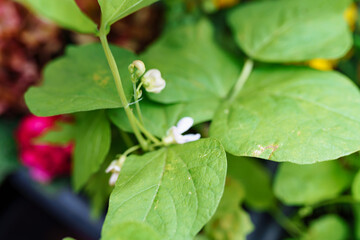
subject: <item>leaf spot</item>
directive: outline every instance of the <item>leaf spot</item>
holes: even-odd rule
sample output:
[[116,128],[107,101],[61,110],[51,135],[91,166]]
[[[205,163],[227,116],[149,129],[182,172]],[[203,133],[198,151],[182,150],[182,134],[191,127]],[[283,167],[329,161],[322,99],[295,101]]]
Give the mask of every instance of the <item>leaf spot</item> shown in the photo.
[[95,83],[101,87],[104,87],[108,85],[110,78],[109,76],[101,76],[101,72],[100,74],[98,73],[94,73],[93,75],[93,79]]

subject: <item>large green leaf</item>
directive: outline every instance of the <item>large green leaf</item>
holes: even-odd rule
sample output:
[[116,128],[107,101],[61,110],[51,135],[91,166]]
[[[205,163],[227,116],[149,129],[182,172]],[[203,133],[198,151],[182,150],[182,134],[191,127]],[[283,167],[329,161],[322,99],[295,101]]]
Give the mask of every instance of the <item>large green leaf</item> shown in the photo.
[[[54,61],[47,66],[44,73],[44,81],[42,85],[38,87],[31,87],[25,95],[26,102],[32,112],[39,116],[46,116],[108,108],[115,108],[122,107],[111,72],[104,53],[100,44],[85,45],[87,46],[68,47],[66,55]],[[126,50],[116,47],[111,48],[123,80],[124,89],[129,101],[132,96],[132,84],[127,67],[135,58],[134,54]]]
[[79,8],[74,0],[20,0],[20,1],[27,5],[39,14],[44,16],[48,18],[56,23],[62,27],[73,30],[83,33],[90,33],[97,34],[97,25],[84,14]]
[[162,239],[156,231],[148,225],[144,223],[135,221],[130,221],[128,222],[120,223],[108,231],[104,233],[101,239],[104,240],[156,240],[160,240]]
[[98,171],[106,156],[110,148],[111,136],[110,124],[106,116],[105,111],[93,111],[80,114],[77,115],[74,158],[73,179],[74,186],[76,190],[80,190],[89,179],[91,175]]
[[102,23],[101,23],[103,28],[107,29],[115,22],[140,9],[153,3],[159,0],[98,0],[99,3],[101,8],[102,16]]
[[324,162],[307,165],[300,165],[289,163],[282,163],[279,168],[276,175],[274,185],[274,192],[277,197],[285,203],[291,205],[309,205],[333,198],[339,195],[350,186],[354,174],[348,171],[343,168],[338,160]]
[[228,176],[232,177],[240,182],[244,188],[245,192],[245,202],[251,207],[260,210],[264,210],[269,209],[275,206],[275,199],[272,191],[270,175],[265,168],[265,167],[260,164],[257,159],[241,157],[236,157],[229,154],[227,157],[228,161]]
[[349,228],[347,224],[344,220],[339,217],[335,215],[327,215],[325,216],[320,218],[312,222],[309,229],[301,239],[302,240],[343,240],[350,239],[349,232]]
[[352,187],[352,193],[354,198],[358,201],[360,201],[360,170],[356,175],[353,182]]
[[228,178],[226,182],[224,193],[218,208],[216,212],[204,229],[205,233],[212,239],[221,240],[245,240],[247,235],[254,229],[253,225],[248,214],[239,206],[243,200],[244,196],[244,191],[241,185],[235,180]]
[[159,94],[149,94],[150,98],[156,101],[164,103],[170,103],[195,101],[201,99],[217,99],[225,97],[238,78],[241,66],[237,61],[219,47],[215,42],[213,28],[209,22],[205,20],[201,20],[197,24],[185,25],[172,29],[167,32],[141,56],[146,64],[147,68],[155,68],[160,70],[167,84],[165,89]]
[[219,108],[214,118],[209,134],[219,139],[227,151],[233,155],[258,157],[278,161],[289,161],[294,163],[305,164],[334,159],[358,151],[360,147],[360,94],[356,86],[344,76],[335,72],[326,72],[305,68],[288,67],[278,68],[273,67],[255,70],[236,99],[232,102],[224,102]]
[[[198,100],[194,102],[188,103],[183,103],[166,105],[145,100],[141,101],[140,104],[145,126],[151,133],[159,137],[165,136],[167,131],[171,126],[175,126],[178,120],[184,117],[192,117],[195,124],[211,120],[214,114],[214,109],[218,104],[218,100],[214,99],[208,99],[204,100]],[[128,132],[132,132],[132,129],[127,117],[122,107],[118,109],[112,109],[108,111],[109,116],[113,123],[121,129]],[[137,115],[136,111],[133,112]]]
[[0,183],[6,175],[15,169],[18,165],[16,145],[15,143],[14,136],[15,122],[6,121],[1,119],[0,124]]
[[131,156],[127,159],[111,196],[109,209],[103,229],[103,236],[123,222],[134,221],[143,222],[150,226],[165,239],[191,239],[195,236],[214,213],[222,195],[225,181],[226,169],[226,155],[221,145],[217,140],[209,139],[205,139],[194,142],[165,148],[140,156]]
[[343,16],[345,8],[350,4],[350,0],[335,0],[330,2],[327,0],[278,0],[274,1],[258,1],[247,5],[241,6],[232,11],[229,16],[229,21],[235,35],[237,42],[244,51],[251,57],[258,60],[270,62],[278,62],[301,61],[317,58],[321,58],[332,59],[341,57],[345,55],[352,45],[352,39],[350,31]]

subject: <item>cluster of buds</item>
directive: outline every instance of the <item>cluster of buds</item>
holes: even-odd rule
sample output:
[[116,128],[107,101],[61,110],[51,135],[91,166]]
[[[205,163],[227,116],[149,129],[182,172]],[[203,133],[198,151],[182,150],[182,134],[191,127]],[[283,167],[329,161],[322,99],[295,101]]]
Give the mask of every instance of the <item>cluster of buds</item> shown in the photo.
[[[131,75],[131,78],[134,84],[135,82],[141,81],[140,85],[138,86],[144,86],[145,90],[148,92],[155,93],[159,93],[164,89],[166,85],[166,81],[163,79],[160,71],[156,69],[151,69],[147,71],[146,70],[145,64],[141,61],[139,60],[135,60],[134,62],[129,65],[129,71]],[[136,93],[138,98],[142,95],[141,89],[137,89]]]

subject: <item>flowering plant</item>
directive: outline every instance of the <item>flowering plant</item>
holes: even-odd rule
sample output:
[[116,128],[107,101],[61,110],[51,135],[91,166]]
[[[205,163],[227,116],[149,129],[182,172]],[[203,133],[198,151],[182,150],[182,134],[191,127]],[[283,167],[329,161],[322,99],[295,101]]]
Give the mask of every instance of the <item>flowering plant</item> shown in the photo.
[[[288,0],[244,2],[213,15],[207,13],[239,3],[236,1],[193,1],[164,1],[168,18],[163,35],[143,52],[138,55],[125,49],[110,45],[107,38],[113,24],[128,15],[157,1],[153,0],[98,0],[101,11],[101,22],[99,27],[79,9],[74,0],[24,0],[34,11],[49,18],[65,28],[99,37],[100,43],[69,47],[64,55],[46,66],[42,85],[30,88],[25,97],[28,107],[36,116],[52,116],[62,114],[75,114],[75,124],[66,128],[67,134],[57,133],[75,140],[72,180],[75,191],[85,190],[105,203],[111,191],[109,207],[102,232],[102,239],[243,239],[254,229],[250,219],[242,206],[271,213],[294,239],[329,239],[327,229],[332,229],[334,239],[347,239],[350,231],[339,216],[327,215],[314,220],[313,211],[331,200],[341,201],[340,194],[352,187],[351,202],[360,200],[359,156],[360,144],[360,93],[358,87],[346,76],[336,71],[322,71],[305,66],[314,66],[314,59],[331,60],[343,58],[353,46],[352,33],[343,14],[351,4],[350,0]],[[279,166],[272,189],[269,174],[259,159],[285,163]],[[286,204],[302,207],[292,220],[283,215],[278,200]],[[184,11],[180,17],[174,14],[180,5]],[[194,124],[193,133],[185,134]],[[109,192],[105,186],[115,185]],[[310,224],[306,224],[309,216],[313,217]],[[215,28],[214,22],[223,26]]]

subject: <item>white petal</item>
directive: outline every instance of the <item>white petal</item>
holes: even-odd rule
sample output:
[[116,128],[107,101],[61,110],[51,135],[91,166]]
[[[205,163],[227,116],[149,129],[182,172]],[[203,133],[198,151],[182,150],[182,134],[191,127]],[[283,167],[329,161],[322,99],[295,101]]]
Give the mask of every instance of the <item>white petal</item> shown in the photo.
[[179,132],[179,133],[183,133],[185,132],[191,128],[194,122],[193,118],[189,117],[185,117],[181,119],[180,119],[177,124],[177,128]]
[[113,172],[116,168],[117,167],[116,164],[117,160],[114,160],[114,162],[113,160],[105,171],[106,173]]
[[161,78],[161,72],[157,69],[151,69],[149,70],[145,73],[144,78]]
[[110,178],[109,180],[109,184],[110,186],[114,186],[115,185],[117,180],[119,176],[119,173],[113,173]]
[[200,139],[201,137],[201,135],[199,134],[187,134],[183,136],[182,135],[184,143],[196,141]]
[[180,133],[176,127],[174,128],[175,130],[173,132],[173,137],[175,141],[173,142],[176,143],[181,144],[185,143],[185,141],[184,136]]

